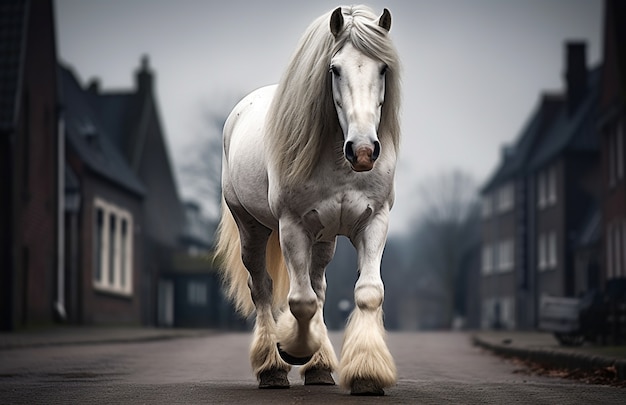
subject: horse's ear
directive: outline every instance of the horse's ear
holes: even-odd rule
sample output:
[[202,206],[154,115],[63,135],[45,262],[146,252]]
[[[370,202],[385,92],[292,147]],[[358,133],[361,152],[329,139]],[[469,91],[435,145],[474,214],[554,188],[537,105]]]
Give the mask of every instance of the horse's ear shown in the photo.
[[330,21],[330,28],[331,32],[335,38],[337,37],[342,30],[343,29],[344,21],[342,13],[342,9],[343,8],[339,7],[338,8],[334,10],[331,16]]
[[391,27],[391,15],[388,9],[384,8],[382,15],[380,16],[378,20],[378,24],[379,26],[387,31],[389,31]]

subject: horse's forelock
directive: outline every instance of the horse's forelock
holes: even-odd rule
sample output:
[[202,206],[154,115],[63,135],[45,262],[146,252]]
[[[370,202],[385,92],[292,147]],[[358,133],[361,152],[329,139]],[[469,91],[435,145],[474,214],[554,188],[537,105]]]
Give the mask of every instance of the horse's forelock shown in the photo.
[[327,142],[332,142],[334,136],[340,129],[333,102],[328,68],[332,55],[338,51],[349,41],[359,50],[372,58],[379,59],[389,67],[386,77],[386,92],[378,135],[383,144],[390,142],[397,151],[399,143],[399,127],[398,112],[400,100],[399,95],[399,64],[397,54],[385,30],[377,25],[377,16],[365,6],[352,6],[342,8],[344,16],[344,29],[336,38],[331,34],[329,24],[331,12],[316,19],[305,32],[280,82],[269,111],[266,126],[268,155],[277,173],[285,183],[295,183],[309,177],[315,166],[322,147]]

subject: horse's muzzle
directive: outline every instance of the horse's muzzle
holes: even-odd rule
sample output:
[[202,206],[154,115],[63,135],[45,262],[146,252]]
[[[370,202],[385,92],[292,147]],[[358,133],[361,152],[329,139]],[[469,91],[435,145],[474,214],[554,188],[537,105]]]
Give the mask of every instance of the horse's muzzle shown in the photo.
[[379,156],[380,152],[380,145],[378,141],[375,141],[373,146],[369,145],[360,145],[355,152],[353,142],[347,142],[345,149],[345,157],[350,163],[353,170],[357,172],[370,171],[373,167],[375,162]]

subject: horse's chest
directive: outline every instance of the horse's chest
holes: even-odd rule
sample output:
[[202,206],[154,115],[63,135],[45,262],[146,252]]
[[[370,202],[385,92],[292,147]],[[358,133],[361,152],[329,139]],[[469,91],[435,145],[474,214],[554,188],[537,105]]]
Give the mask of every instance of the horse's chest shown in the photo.
[[290,222],[294,221],[300,224],[309,235],[316,241],[333,241],[337,235],[353,236],[360,231],[366,229],[369,224],[377,215],[390,208],[393,198],[393,187],[392,178],[378,175],[370,175],[362,181],[357,181],[349,171],[347,175],[325,176],[292,188],[273,188],[270,184],[270,205],[279,222],[284,219]]
[[353,234],[355,229],[360,228],[367,225],[374,212],[380,209],[381,203],[373,200],[361,193],[355,192],[343,192],[324,199],[318,199],[310,204],[308,208],[301,213],[302,223],[314,239],[320,241],[329,241],[334,239],[338,235],[344,235],[349,236]]

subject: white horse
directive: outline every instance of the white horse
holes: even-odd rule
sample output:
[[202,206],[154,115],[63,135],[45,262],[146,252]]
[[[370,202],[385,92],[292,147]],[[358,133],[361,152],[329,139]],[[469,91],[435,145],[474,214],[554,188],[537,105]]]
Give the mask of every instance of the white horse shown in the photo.
[[387,9],[378,17],[362,5],[339,8],[318,18],[308,27],[279,85],[259,89],[244,98],[233,110],[225,123],[222,182],[224,203],[218,236],[217,251],[228,292],[242,314],[248,316],[257,311],[250,358],[261,388],[289,388],[287,376],[291,364],[299,365],[306,384],[335,384],[331,374],[337,367],[337,360],[322,317],[326,285],[325,270],[334,255],[337,235],[348,236],[358,252],[359,277],[355,287],[355,308],[347,324],[339,368],[340,385],[355,394],[381,395],[396,382],[396,367],[385,342],[382,309],[384,288],[380,273],[380,265],[388,229],[388,216],[394,200],[394,177],[399,140],[399,61],[388,34],[392,19]]

